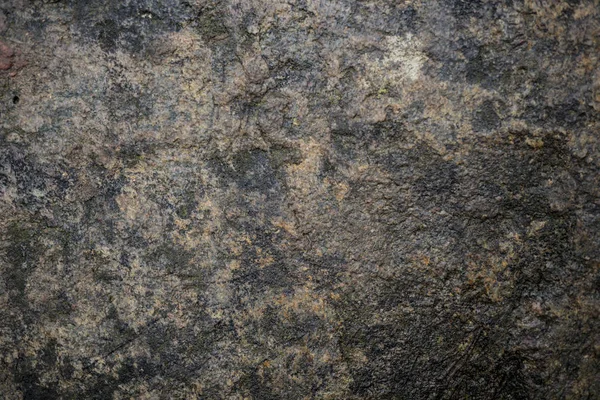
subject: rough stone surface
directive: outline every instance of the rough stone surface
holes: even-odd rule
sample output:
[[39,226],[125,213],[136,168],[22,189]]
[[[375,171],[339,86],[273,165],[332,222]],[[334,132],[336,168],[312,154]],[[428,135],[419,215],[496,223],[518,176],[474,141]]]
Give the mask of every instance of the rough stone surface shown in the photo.
[[600,4],[598,0],[405,0],[44,0],[0,0],[0,398],[8,399],[597,399],[600,395]]

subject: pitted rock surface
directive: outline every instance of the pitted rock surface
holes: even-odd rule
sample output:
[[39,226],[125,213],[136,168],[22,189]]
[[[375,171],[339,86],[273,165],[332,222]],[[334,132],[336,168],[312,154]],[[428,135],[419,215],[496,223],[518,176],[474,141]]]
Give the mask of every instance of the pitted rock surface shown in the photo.
[[596,0],[475,0],[106,0],[0,0],[0,398],[12,399],[592,399],[600,397],[600,3]]

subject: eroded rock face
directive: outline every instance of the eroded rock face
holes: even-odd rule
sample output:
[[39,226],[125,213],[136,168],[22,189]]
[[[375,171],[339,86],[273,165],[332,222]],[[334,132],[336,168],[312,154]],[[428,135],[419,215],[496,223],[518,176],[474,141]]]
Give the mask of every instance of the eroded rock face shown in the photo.
[[0,6],[0,392],[4,399],[246,398],[261,399],[591,399],[599,394],[600,151],[600,7],[595,0],[567,1],[208,0],[48,1],[4,0]]

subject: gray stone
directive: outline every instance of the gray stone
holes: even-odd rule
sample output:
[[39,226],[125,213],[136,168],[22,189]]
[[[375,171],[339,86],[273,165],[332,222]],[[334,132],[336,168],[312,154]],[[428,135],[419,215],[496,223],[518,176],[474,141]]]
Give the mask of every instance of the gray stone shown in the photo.
[[600,204],[600,8],[595,0],[568,1],[206,0],[47,1],[3,0],[0,9],[0,398],[18,399],[593,399],[600,393],[599,330]]

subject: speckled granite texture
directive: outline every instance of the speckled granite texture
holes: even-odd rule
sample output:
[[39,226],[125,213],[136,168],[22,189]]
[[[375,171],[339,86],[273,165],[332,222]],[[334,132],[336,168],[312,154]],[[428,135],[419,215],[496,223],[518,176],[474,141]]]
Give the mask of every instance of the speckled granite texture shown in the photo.
[[0,399],[599,399],[600,395],[600,4],[599,0],[436,0],[0,0]]

